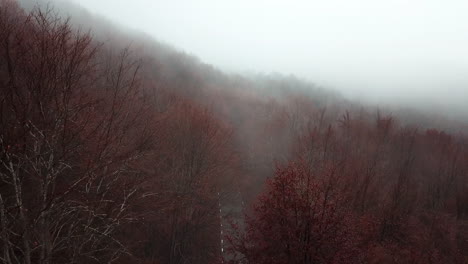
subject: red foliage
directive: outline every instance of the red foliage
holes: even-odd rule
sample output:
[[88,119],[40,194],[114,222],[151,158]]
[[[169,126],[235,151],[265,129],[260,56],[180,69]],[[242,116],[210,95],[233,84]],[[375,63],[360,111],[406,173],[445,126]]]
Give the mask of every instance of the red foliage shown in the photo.
[[[56,17],[50,9],[36,9],[29,13],[24,12],[14,1],[0,0],[0,235],[1,263],[43,263],[62,262],[85,263],[114,261],[146,263],[218,263],[224,252],[220,251],[225,214],[233,215],[236,231],[229,238],[232,244],[227,260],[258,263],[468,263],[468,138],[437,129],[415,128],[404,124],[408,113],[393,117],[371,112],[293,78],[269,76],[249,79],[237,76],[226,76],[186,55],[159,48],[138,51],[146,56],[144,64],[134,57],[132,48],[114,54],[112,45],[97,43],[90,35],[76,32],[67,20]],[[245,207],[248,213],[245,222],[240,213]],[[255,200],[263,186],[266,190]]]
[[343,206],[343,195],[325,184],[318,175],[313,175],[303,163],[291,163],[288,167],[277,169],[275,177],[268,180],[266,192],[260,196],[255,206],[253,216],[246,221],[245,233],[230,238],[233,245],[233,249],[239,252],[251,263],[351,263],[358,258],[357,246],[359,238],[355,229],[356,220],[352,213]]

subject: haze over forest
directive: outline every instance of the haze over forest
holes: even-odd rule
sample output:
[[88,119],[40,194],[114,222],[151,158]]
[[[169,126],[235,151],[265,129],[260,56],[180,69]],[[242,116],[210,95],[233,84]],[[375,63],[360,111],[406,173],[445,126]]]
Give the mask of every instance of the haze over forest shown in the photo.
[[332,0],[328,1],[244,0],[235,1],[197,0],[154,1],[146,0],[0,0],[0,264],[104,263],[181,264],[468,264],[468,35],[467,1],[418,0],[410,1]]
[[297,0],[293,1],[281,0],[268,1],[258,0],[223,1],[211,0],[165,1],[137,0],[133,2],[105,0],[98,1],[81,0],[76,2],[94,12],[130,29],[145,32],[155,38],[197,57],[202,61],[224,70],[235,72],[252,72],[265,73],[276,72],[287,75],[291,74],[337,90],[353,99],[395,105],[402,104],[422,107],[426,110],[435,107],[450,114],[462,114],[465,119],[468,115],[465,105],[468,94],[468,34],[467,1],[457,0],[448,2],[439,0],[395,1],[349,0],[315,1]]

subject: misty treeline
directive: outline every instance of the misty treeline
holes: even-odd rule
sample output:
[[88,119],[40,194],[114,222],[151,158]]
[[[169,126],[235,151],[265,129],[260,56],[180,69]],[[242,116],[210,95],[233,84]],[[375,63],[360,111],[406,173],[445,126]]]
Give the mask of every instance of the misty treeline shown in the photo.
[[465,134],[453,134],[419,125],[421,120],[389,115],[348,102],[337,95],[291,77],[274,76],[254,77],[228,76],[187,56],[149,42],[146,49],[123,47],[118,43],[100,42],[87,33],[79,30],[49,6],[25,11],[14,1],[0,0],[0,263],[8,263],[361,263],[468,263],[468,140]]

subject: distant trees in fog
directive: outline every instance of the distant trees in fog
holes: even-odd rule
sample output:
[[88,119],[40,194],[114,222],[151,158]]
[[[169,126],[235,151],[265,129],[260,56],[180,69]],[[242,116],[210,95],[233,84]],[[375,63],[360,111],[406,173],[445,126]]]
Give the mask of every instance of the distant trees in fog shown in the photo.
[[[314,86],[293,78],[227,76],[182,54],[167,50],[158,54],[159,45],[149,45],[148,49],[117,48],[121,43],[100,43],[87,34],[74,29],[69,21],[48,8],[37,8],[30,12],[23,11],[14,1],[0,0],[0,263],[281,263],[467,263],[468,256],[468,148],[466,135],[452,135],[440,130],[412,126],[410,121],[370,111]],[[221,251],[221,239],[228,246]],[[220,224],[233,222],[231,227]]]

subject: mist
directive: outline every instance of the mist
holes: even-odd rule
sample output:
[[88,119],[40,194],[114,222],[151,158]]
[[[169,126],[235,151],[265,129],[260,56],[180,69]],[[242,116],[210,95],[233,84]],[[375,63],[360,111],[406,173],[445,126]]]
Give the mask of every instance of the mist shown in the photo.
[[465,15],[468,5],[466,1],[388,1],[355,0],[311,1],[264,1],[258,0],[220,1],[211,0],[161,1],[137,0],[133,1],[89,0],[75,2],[128,28],[144,32],[227,72],[250,72],[291,74],[339,91],[351,99],[382,104],[396,105],[401,104],[427,108],[437,107],[451,114],[468,114],[464,104],[468,95],[468,34],[468,19]]
[[468,264],[468,108],[464,105],[468,95],[466,70],[468,62],[466,27],[468,20],[461,16],[468,4],[431,1],[393,2],[357,1],[224,1],[156,1],[0,0],[0,233],[1,263],[166,263],[170,264],[313,263],[355,264],[407,263]]

